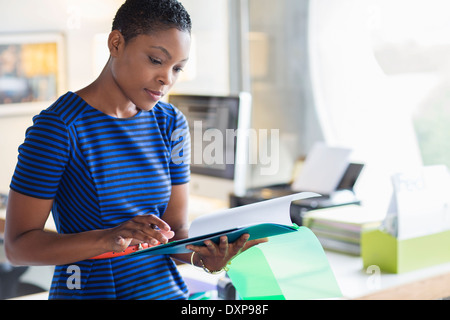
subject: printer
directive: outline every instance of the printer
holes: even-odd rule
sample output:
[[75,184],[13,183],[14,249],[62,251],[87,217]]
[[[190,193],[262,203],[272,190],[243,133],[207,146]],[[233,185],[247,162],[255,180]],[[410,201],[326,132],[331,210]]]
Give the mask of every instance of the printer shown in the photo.
[[[300,226],[303,225],[302,218],[306,212],[312,210],[352,204],[361,204],[354,191],[355,184],[364,166],[362,163],[350,163],[346,169],[335,190],[327,194],[322,194],[318,197],[295,201],[291,204],[290,213],[292,222]],[[271,199],[297,193],[302,191],[293,188],[292,184],[288,183],[248,189],[244,196],[238,196],[234,194],[230,194],[230,207],[235,207]],[[310,190],[302,190],[305,191],[312,191]]]

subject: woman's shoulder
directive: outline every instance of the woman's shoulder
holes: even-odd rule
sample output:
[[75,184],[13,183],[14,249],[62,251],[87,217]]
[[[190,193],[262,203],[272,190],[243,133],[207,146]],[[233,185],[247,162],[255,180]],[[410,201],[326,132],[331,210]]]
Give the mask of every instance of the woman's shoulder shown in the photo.
[[176,127],[186,127],[187,125],[187,120],[185,116],[177,107],[172,104],[166,102],[160,101],[154,106],[153,111],[156,116],[156,117],[160,117],[167,118],[171,120],[171,122],[176,123]]
[[70,91],[60,96],[54,103],[53,103],[47,108],[41,111],[40,114],[35,117],[35,119],[46,118],[51,118],[59,121],[65,125],[69,126],[79,118],[83,113],[83,110],[88,106],[78,95]]
[[181,115],[181,114],[180,110],[173,105],[167,102],[161,101],[159,101],[155,106],[153,109],[156,115],[157,114],[162,114],[168,117],[175,117],[175,118]]

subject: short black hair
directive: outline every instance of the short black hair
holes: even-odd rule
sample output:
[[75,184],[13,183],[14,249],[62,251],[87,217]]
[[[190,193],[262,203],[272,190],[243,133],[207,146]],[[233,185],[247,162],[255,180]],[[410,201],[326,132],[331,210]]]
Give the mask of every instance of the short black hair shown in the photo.
[[126,0],[118,10],[113,21],[112,30],[119,30],[123,36],[126,42],[141,34],[150,34],[157,31],[166,30],[172,28],[176,28],[181,31],[191,32],[192,24],[190,16],[182,4],[176,0]]

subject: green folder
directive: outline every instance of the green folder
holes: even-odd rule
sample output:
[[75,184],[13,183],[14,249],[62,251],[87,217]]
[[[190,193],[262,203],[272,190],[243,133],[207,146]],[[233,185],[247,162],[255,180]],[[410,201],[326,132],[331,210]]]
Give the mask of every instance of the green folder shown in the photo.
[[193,238],[185,239],[168,243],[168,244],[152,247],[135,252],[128,256],[149,255],[176,254],[193,252],[185,248],[188,245],[203,246],[205,240],[210,240],[218,244],[220,237],[225,235],[228,236],[228,242],[235,242],[239,237],[245,234],[249,234],[250,236],[249,240],[275,236],[296,231],[298,227],[281,225],[277,224],[265,223],[246,227],[237,228],[220,232],[205,235]]

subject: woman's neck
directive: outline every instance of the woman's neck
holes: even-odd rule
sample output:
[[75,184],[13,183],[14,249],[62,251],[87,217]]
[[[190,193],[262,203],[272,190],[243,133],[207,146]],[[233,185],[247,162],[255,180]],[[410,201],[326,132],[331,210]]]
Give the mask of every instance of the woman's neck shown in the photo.
[[135,116],[140,110],[125,96],[120,88],[115,82],[109,68],[109,62],[96,80],[86,87],[76,92],[81,98],[94,108],[110,116],[118,118],[127,118]]

